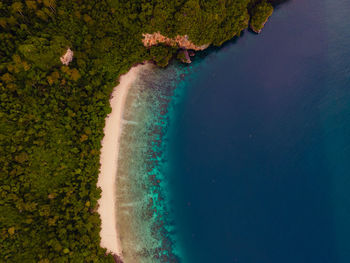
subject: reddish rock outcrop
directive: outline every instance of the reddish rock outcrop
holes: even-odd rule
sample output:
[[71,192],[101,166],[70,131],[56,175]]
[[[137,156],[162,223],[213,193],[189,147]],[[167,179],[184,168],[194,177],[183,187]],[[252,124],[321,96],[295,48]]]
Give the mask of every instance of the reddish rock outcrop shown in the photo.
[[197,51],[206,49],[209,45],[209,44],[198,46],[193,43],[189,40],[187,35],[183,36],[179,35],[174,38],[169,38],[165,36],[164,36],[159,32],[154,32],[156,33],[149,34],[147,33],[143,34],[144,39],[143,37],[142,43],[143,41],[144,46],[148,47],[162,43],[167,45],[176,47],[176,46],[183,49],[188,49],[195,50]]

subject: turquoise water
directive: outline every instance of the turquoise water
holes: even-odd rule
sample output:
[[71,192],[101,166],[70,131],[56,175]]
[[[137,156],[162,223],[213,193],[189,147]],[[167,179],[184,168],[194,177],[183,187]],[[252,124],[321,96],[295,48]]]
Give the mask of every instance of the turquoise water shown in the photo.
[[312,0],[308,1],[294,0],[279,6],[260,35],[245,32],[242,37],[219,48],[199,53],[189,67],[175,62],[165,69],[153,68],[143,74],[135,83],[128,99],[128,110],[124,117],[126,121],[122,142],[121,171],[118,184],[120,190],[118,204],[119,218],[124,218],[125,231],[122,242],[129,257],[125,262],[177,262],[308,263],[350,263],[350,29],[350,1]]
[[178,262],[181,252],[176,243],[176,238],[170,203],[168,176],[169,174],[167,147],[168,128],[178,101],[181,100],[184,89],[180,87],[180,80],[189,69],[179,64],[174,63],[165,70],[160,69],[150,64],[143,68],[137,79],[132,85],[127,98],[123,120],[123,129],[120,144],[120,154],[118,162],[117,191],[117,227],[121,242],[124,262]]

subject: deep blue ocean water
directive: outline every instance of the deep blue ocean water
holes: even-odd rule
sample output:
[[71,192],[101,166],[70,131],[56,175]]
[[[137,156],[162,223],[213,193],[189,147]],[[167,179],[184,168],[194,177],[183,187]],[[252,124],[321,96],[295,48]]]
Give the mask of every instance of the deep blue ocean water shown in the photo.
[[[279,6],[259,36],[246,31],[243,36],[226,44],[221,48],[199,53],[177,84],[182,90],[182,94],[173,110],[167,137],[168,173],[171,212],[175,226],[176,244],[183,262],[198,263],[214,262],[269,263],[350,263],[350,2],[346,0],[331,1],[327,0],[291,0]],[[183,66],[177,65],[179,71],[184,71]]]
[[279,5],[260,35],[246,31],[241,37],[216,48],[197,53],[192,64],[186,65],[174,61],[165,69],[148,66],[133,84],[127,100],[118,168],[117,193],[118,200],[117,219],[125,262],[177,262],[192,263],[350,263],[350,0],[291,0]]

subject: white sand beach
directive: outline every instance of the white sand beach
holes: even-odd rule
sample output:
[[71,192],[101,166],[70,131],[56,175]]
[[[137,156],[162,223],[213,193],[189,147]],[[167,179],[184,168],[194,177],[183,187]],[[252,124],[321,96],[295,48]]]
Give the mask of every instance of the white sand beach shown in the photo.
[[116,218],[116,182],[119,147],[119,143],[122,127],[122,122],[124,107],[128,92],[132,84],[137,78],[138,73],[144,65],[138,65],[138,66],[131,68],[129,72],[121,76],[119,85],[114,88],[110,102],[113,111],[107,116],[104,129],[104,137],[102,141],[102,145],[100,159],[101,166],[97,186],[101,187],[102,191],[101,197],[98,202],[99,206],[98,209],[101,219],[101,230],[100,234],[101,238],[101,247],[106,248],[108,252],[122,257],[122,251],[118,234]]

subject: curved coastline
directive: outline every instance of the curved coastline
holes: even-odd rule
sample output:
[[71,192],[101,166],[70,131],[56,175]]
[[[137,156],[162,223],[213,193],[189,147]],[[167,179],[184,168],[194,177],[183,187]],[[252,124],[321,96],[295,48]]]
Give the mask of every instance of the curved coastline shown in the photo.
[[[121,240],[121,234],[118,230],[118,221],[117,208],[119,212],[117,201],[117,183],[118,161],[120,157],[120,141],[123,129],[123,116],[125,109],[127,98],[132,85],[137,79],[142,68],[151,65],[147,61],[130,68],[128,72],[120,76],[118,85],[113,90],[110,102],[112,110],[105,119],[104,136],[101,142],[100,165],[100,172],[98,178],[97,187],[101,187],[101,197],[98,201],[98,212],[101,219],[100,246],[115,257],[116,263],[123,259],[123,254],[129,254],[123,248]],[[198,47],[184,46],[194,50],[205,50],[210,45],[204,45]],[[154,45],[153,43],[149,44],[143,44],[148,47]]]
[[97,185],[102,190],[101,197],[98,201],[98,212],[100,215],[101,221],[101,225],[100,238],[101,236],[100,246],[107,249],[107,252],[122,258],[122,248],[116,227],[117,223],[116,212],[116,181],[119,150],[119,142],[122,129],[122,122],[125,103],[128,93],[133,82],[136,80],[141,68],[147,66],[142,64],[131,68],[128,72],[120,77],[120,83],[113,90],[110,102],[112,110],[110,114],[106,118],[104,130],[104,136],[101,143],[102,144],[100,158],[100,162],[101,166]]

